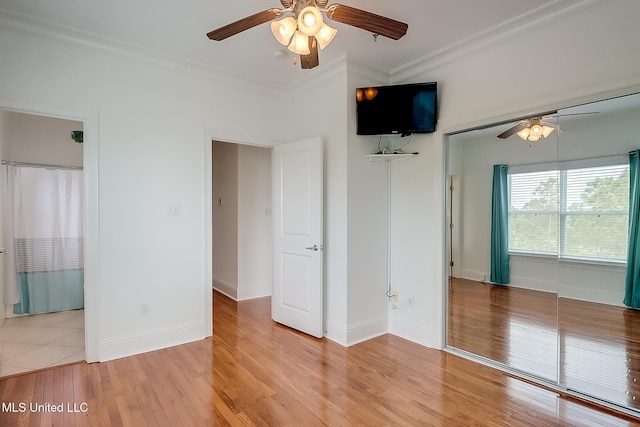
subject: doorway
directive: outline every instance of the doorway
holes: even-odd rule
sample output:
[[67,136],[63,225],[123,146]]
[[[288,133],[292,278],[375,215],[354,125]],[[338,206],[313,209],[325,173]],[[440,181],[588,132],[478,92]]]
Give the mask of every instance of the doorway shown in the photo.
[[213,140],[211,150],[212,156],[212,268],[213,288],[236,301],[271,296],[273,284],[272,166],[272,148]]
[[[63,278],[57,282],[62,287],[74,280],[66,272],[73,270],[72,275],[76,277],[74,303],[67,304],[63,302],[58,308],[27,307],[25,297],[21,299],[21,309],[16,309],[11,301],[5,300],[7,283],[8,257],[3,255],[2,264],[2,290],[0,298],[0,361],[0,376],[4,376],[85,360],[84,298],[83,294],[84,270],[74,269],[52,271],[51,267],[41,268],[47,272],[32,270],[21,277],[31,274],[42,276],[52,273]],[[84,131],[84,122],[62,119],[2,109],[0,113],[0,156],[4,162],[0,181],[2,206],[0,240],[0,246],[8,246],[8,178],[10,169],[21,168],[34,172],[43,171],[65,170],[64,175],[70,175],[72,170],[82,169],[84,156],[81,136]],[[76,183],[82,190],[85,186],[83,176],[74,176],[81,181]],[[83,251],[75,261],[83,267]],[[83,204],[80,200],[78,208],[82,219]],[[83,240],[80,225],[79,243]],[[7,247],[8,251],[16,252],[14,247]],[[32,297],[31,303],[35,303],[36,297]],[[81,242],[75,247],[83,247]],[[56,239],[47,237],[47,241]]]

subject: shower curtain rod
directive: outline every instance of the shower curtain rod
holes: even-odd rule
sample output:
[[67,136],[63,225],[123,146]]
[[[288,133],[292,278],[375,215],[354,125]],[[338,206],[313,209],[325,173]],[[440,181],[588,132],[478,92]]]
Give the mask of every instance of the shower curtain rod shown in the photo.
[[1,160],[1,164],[4,165],[22,166],[33,167],[47,168],[54,169],[79,170],[83,170],[82,166],[58,165],[37,163],[21,162],[13,161]]

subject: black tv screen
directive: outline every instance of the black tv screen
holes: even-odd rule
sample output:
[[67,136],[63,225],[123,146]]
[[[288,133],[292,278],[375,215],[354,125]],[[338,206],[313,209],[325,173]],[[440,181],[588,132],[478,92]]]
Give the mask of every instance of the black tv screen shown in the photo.
[[362,88],[356,89],[357,113],[357,135],[363,135],[403,134],[408,135],[414,133],[427,133],[435,131],[437,120],[437,82],[423,83]]

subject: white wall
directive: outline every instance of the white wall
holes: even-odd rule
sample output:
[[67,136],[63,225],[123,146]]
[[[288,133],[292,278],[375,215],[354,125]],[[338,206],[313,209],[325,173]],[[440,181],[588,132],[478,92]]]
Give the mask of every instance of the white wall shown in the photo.
[[271,149],[267,148],[213,141],[213,150],[213,288],[236,300],[256,298],[271,295],[273,280],[273,255],[271,181]]
[[238,216],[238,145],[224,142],[213,141],[213,160],[212,164],[213,174],[213,197],[212,206],[213,228],[213,259],[212,264],[213,288],[234,299],[238,299],[238,225],[239,221]]
[[[69,38],[26,30],[5,20],[0,21],[0,107],[18,106],[23,110],[49,112],[72,118],[90,118],[85,124],[85,161],[85,171],[91,175],[87,193],[92,213],[87,230],[89,239],[86,289],[95,305],[86,309],[89,321],[88,359],[105,360],[199,339],[211,334],[211,301],[210,252],[206,237],[210,232],[208,183],[212,173],[206,170],[212,139],[258,142],[278,140],[281,132],[272,111],[272,94],[261,95],[261,88],[243,86],[238,81],[217,79],[209,74],[146,58],[138,52],[122,52],[117,49],[104,49],[96,44],[75,42]],[[180,206],[180,216],[168,216],[168,205]],[[149,304],[149,316],[141,316],[141,304]],[[246,128],[246,117],[252,117],[252,128]]]
[[70,136],[72,130],[83,130],[83,122],[14,112],[7,112],[8,145],[3,159],[24,162],[53,164],[58,165],[83,166],[83,145],[72,140]]
[[[373,194],[355,174],[365,172],[373,186],[384,179],[384,169],[361,162],[366,142],[353,138],[353,87],[387,80],[379,73],[360,73],[356,79],[347,68],[348,60],[326,71],[308,87],[292,88],[285,101],[288,125],[280,126],[278,95],[191,70],[143,58],[136,52],[120,53],[91,44],[81,44],[49,34],[31,33],[5,20],[0,22],[0,106],[16,105],[35,110],[72,112],[74,118],[89,117],[85,130],[85,149],[94,164],[84,164],[90,174],[88,197],[96,199],[88,231],[98,247],[89,248],[89,288],[95,294],[96,359],[104,360],[198,339],[210,334],[210,272],[206,271],[209,255],[205,240],[210,228],[207,161],[211,139],[266,145],[321,135],[325,143],[325,325],[328,337],[344,344],[357,339],[365,325],[377,326],[387,311],[386,299],[378,297],[387,269],[371,262],[386,252],[386,235],[369,233],[387,221],[379,194]],[[414,137],[413,148],[421,154],[413,161],[393,168],[392,187],[394,227],[392,237],[392,275],[401,295],[414,295],[416,304],[390,316],[389,329],[399,335],[436,348],[443,344],[444,234],[444,168],[443,133],[576,103],[640,87],[640,58],[635,55],[640,29],[636,24],[640,3],[633,0],[610,0],[559,18],[512,29],[501,37],[480,40],[451,54],[434,57],[391,75],[391,82],[438,81],[440,90],[440,119],[437,133]],[[523,68],[517,54],[532,47],[542,46],[545,60]],[[167,204],[180,204],[181,216],[167,217]],[[140,316],[139,307],[143,302],[150,305],[150,316]],[[371,224],[356,229],[360,219]]]
[[271,295],[273,284],[273,245],[272,200],[272,149],[245,145],[239,145],[238,150],[238,266],[238,300],[249,299]]
[[[634,22],[640,11],[640,3],[630,0],[588,2],[591,7],[541,23],[518,29],[492,40],[481,40],[452,54],[432,58],[408,70],[402,70],[391,76],[393,82],[438,81],[440,92],[438,132],[423,136],[416,141],[416,150],[422,153],[408,168],[397,168],[393,178],[394,206],[403,207],[403,212],[393,216],[405,215],[404,228],[397,227],[392,237],[394,252],[393,272],[409,279],[405,294],[416,295],[414,307],[404,310],[401,320],[392,315],[390,329],[396,334],[437,348],[444,344],[443,310],[446,270],[444,264],[444,205],[443,134],[551,109],[573,105],[618,94],[640,91],[640,57],[629,53],[637,51],[636,41],[640,38],[640,29]],[[544,47],[544,60],[523,67],[518,54],[533,47]],[[424,198],[415,196],[417,187]]]

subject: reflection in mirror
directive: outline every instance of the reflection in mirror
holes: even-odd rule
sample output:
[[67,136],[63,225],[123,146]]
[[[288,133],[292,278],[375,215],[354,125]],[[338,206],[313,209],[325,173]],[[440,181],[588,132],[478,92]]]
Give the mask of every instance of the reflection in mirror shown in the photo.
[[[448,194],[448,216],[450,220],[449,253],[448,346],[483,357],[547,381],[556,382],[558,369],[557,302],[557,250],[549,236],[557,227],[557,199],[549,197],[557,176],[549,171],[556,170],[557,144],[557,119],[554,114],[533,119],[475,130],[449,136],[447,151],[447,172],[450,183]],[[502,269],[495,265],[496,247],[503,253]],[[543,175],[531,174],[530,164],[542,165]],[[511,182],[515,172],[520,179],[519,187],[514,189]],[[543,137],[534,126],[546,126]],[[503,195],[502,208],[498,204],[497,193]],[[502,212],[502,225],[499,219],[497,212]],[[513,248],[508,247],[509,242],[517,242]]]
[[[525,141],[514,133],[532,125],[517,122],[451,135],[447,145],[447,173],[449,178],[447,214],[451,224],[447,250],[449,274],[447,346],[483,357],[614,407],[640,413],[640,310],[640,255],[640,225],[638,221],[640,203],[640,171],[634,171],[640,142],[636,129],[640,119],[640,94],[618,98],[561,110],[546,120],[557,125],[550,135],[535,142]],[[499,164],[507,168],[507,241],[502,244],[508,247],[507,281],[496,275],[494,258],[499,258],[491,242],[495,225],[492,167]],[[512,134],[507,139],[495,138],[503,133]]]
[[[559,111],[561,132],[558,148],[559,164],[566,164],[568,182],[574,175],[574,199],[565,203],[561,217],[559,233],[564,239],[564,252],[559,254],[559,296],[558,305],[560,340],[560,384],[570,389],[631,409],[640,410],[640,332],[640,311],[625,306],[626,299],[627,255],[629,240],[630,152],[640,148],[640,139],[637,135],[637,126],[640,121],[640,95],[632,95]],[[585,115],[588,111],[597,114]]]

